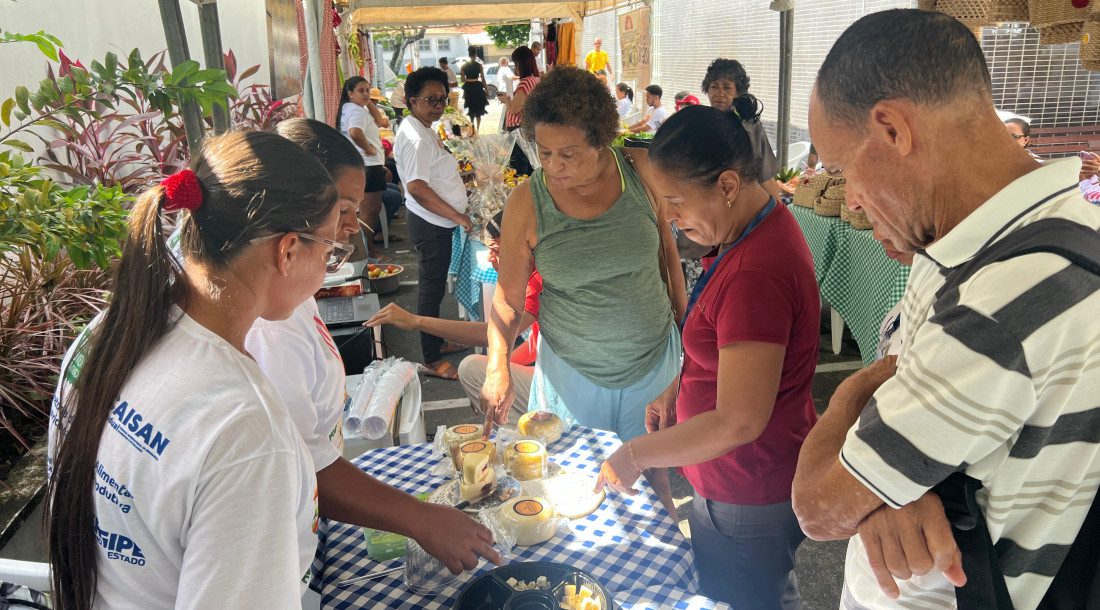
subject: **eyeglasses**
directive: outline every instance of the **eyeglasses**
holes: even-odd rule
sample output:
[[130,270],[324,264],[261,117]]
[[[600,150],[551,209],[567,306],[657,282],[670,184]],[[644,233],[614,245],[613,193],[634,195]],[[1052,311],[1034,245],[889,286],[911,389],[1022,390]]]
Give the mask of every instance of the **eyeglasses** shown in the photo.
[[1029,136],[1024,134],[1010,134],[1013,139],[1016,140],[1026,138],[1030,137]]
[[425,102],[430,106],[437,107],[445,106],[448,100],[448,96],[430,96],[426,97],[414,97],[411,99],[418,99]]
[[[339,242],[315,236],[307,233],[299,232],[294,232],[301,238],[305,240],[323,244],[333,248],[326,263],[326,273],[334,273],[343,265],[344,265],[355,251],[354,245],[344,242]],[[249,240],[251,245],[259,245],[270,240],[292,232],[294,231],[287,231]]]

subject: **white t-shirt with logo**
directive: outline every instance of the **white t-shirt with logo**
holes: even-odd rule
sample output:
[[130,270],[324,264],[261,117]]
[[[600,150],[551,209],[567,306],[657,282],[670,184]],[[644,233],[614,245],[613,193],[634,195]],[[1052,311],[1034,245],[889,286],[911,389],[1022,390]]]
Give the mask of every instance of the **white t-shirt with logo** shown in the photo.
[[342,455],[343,445],[342,427],[344,406],[347,398],[344,365],[335,342],[321,319],[315,299],[310,298],[298,307],[288,319],[280,321],[257,320],[246,336],[245,345],[273,386],[289,412],[310,453],[317,471],[327,468]]
[[[93,492],[99,553],[96,608],[298,608],[316,547],[317,491],[313,462],[286,409],[256,363],[176,308],[179,321],[132,371],[110,413],[101,438]],[[82,360],[80,338],[66,355],[59,391],[68,396]],[[56,395],[49,433],[49,457],[55,454],[60,416]],[[66,367],[76,357],[72,371]]]
[[646,125],[655,133],[669,116],[668,110],[663,106],[653,108],[651,106]]
[[[384,155],[379,128],[367,109],[354,103],[343,103],[341,110],[340,127],[341,133],[349,139],[363,157],[365,166],[379,166],[384,164]],[[368,155],[352,140],[349,134],[349,130],[356,127],[362,130],[366,139],[374,148],[376,154]]]
[[431,224],[444,228],[455,228],[456,223],[429,211],[420,204],[411,193],[408,184],[416,180],[423,180],[443,200],[460,213],[465,213],[468,203],[466,189],[459,172],[457,159],[448,152],[436,132],[414,117],[410,116],[401,122],[394,146],[395,159],[406,194],[405,203],[409,211]]

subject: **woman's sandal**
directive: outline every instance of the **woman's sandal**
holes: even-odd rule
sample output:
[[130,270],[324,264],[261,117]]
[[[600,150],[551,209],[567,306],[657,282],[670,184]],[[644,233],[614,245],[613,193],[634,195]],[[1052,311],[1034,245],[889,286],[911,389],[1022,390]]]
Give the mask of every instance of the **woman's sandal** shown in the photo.
[[458,369],[452,364],[445,360],[440,360],[434,363],[425,365],[428,370],[424,374],[446,380],[458,380]]

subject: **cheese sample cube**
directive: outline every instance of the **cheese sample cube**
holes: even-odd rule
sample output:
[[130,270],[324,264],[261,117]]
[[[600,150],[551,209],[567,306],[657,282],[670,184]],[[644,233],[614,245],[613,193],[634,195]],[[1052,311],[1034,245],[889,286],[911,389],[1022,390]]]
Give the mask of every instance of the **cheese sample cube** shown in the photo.
[[505,527],[515,535],[517,546],[529,546],[545,542],[554,536],[557,525],[555,521],[552,506],[543,498],[521,496],[504,504],[500,511],[505,523]]
[[521,435],[534,438],[547,445],[557,441],[561,438],[564,426],[560,416],[546,411],[526,412],[519,420],[517,424],[517,430]]
[[548,456],[545,446],[542,442],[531,440],[521,440],[513,443],[505,450],[505,464],[516,479],[523,481],[542,478],[546,473]]

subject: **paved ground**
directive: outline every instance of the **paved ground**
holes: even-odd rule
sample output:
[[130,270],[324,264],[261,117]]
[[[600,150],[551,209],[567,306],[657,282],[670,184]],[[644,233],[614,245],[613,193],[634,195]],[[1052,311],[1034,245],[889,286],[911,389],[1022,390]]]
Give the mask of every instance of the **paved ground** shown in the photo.
[[[809,610],[832,610],[838,607],[842,580],[845,546],[844,542],[820,543],[808,540],[799,548],[797,569],[804,609]],[[813,394],[818,413],[822,412],[838,383],[860,364],[856,345],[846,335],[841,355],[833,355],[828,347],[828,337],[823,326],[819,371],[815,376]],[[380,298],[383,304],[394,302],[411,311],[415,311],[417,290],[415,280],[418,276],[417,259],[408,240],[404,217],[390,224],[391,235],[404,241],[392,243],[386,254],[407,268],[398,292]],[[7,547],[0,549],[0,557],[41,561],[44,555],[39,533],[40,511],[36,511]],[[416,362],[422,360],[417,333],[390,328],[385,331],[384,341],[390,353]],[[423,400],[428,403],[466,398],[457,381],[446,381],[422,376]],[[433,432],[438,425],[450,425],[479,419],[467,405],[426,412],[426,429]],[[673,494],[682,515],[686,515],[690,506],[692,491],[686,480],[674,473],[672,478]],[[490,104],[491,113],[483,121],[483,132],[489,132],[499,119],[499,103]],[[457,317],[457,303],[451,294],[443,302],[442,315],[452,319]],[[453,355],[449,357],[456,366],[468,352]],[[690,536],[685,518],[679,524],[682,531]]]

